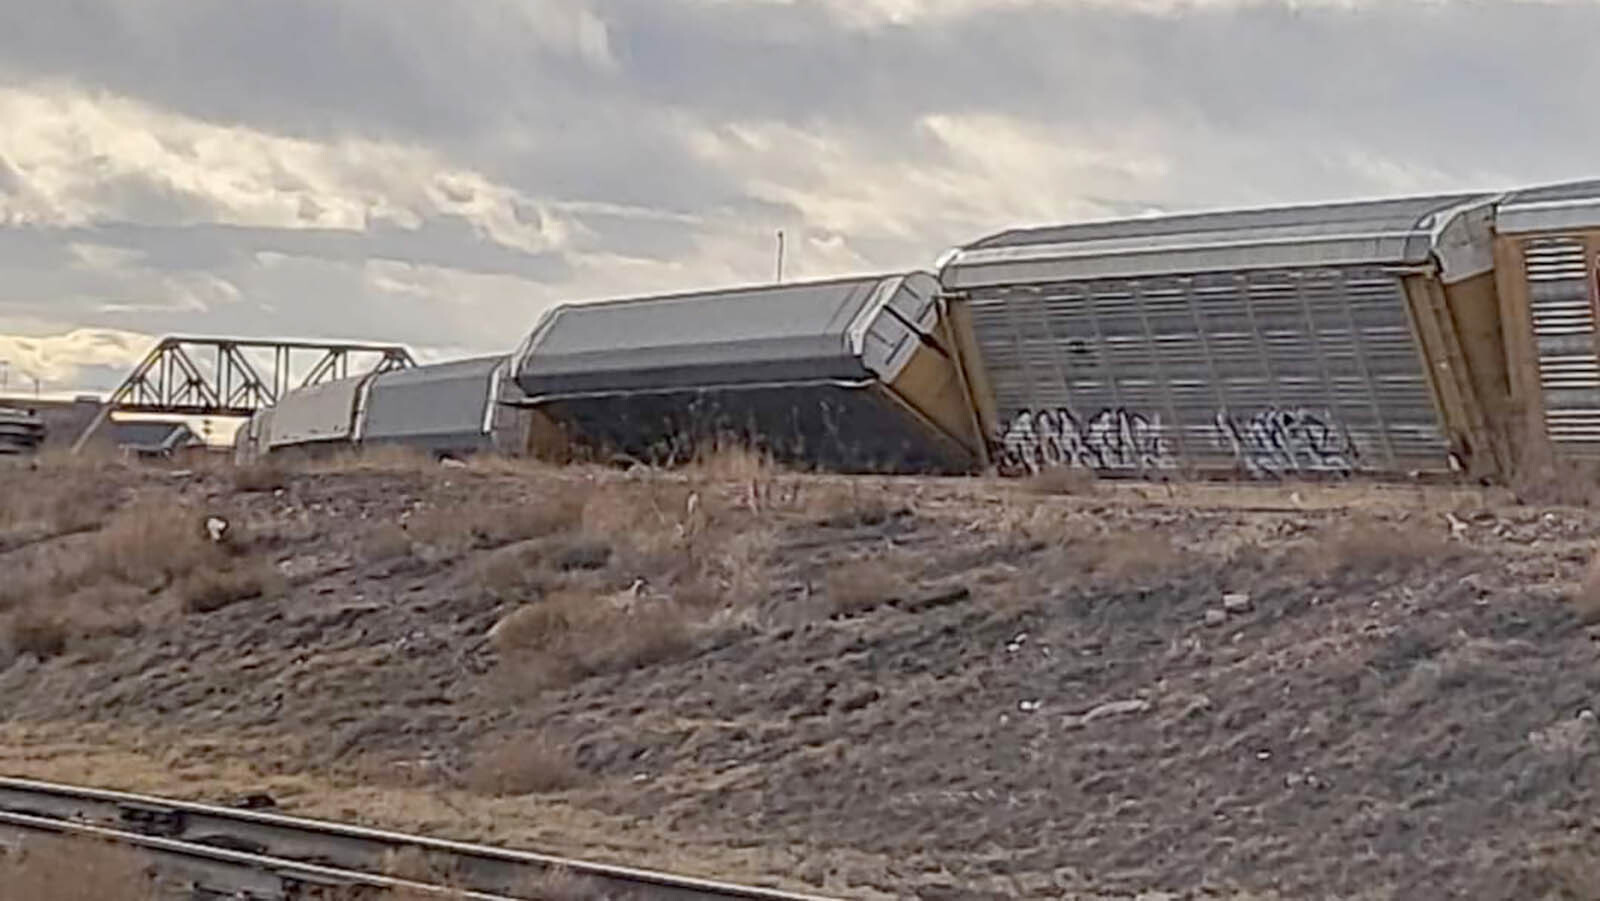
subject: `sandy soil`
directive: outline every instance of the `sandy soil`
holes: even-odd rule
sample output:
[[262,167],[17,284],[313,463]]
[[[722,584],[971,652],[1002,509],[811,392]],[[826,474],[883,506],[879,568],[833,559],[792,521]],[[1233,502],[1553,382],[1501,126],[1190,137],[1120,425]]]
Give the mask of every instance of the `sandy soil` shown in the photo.
[[[1092,486],[1062,497],[995,482],[646,476],[409,466],[291,473],[281,488],[242,492],[227,471],[96,470],[90,478],[109,509],[154,497],[181,516],[222,515],[285,577],[283,589],[200,614],[155,601],[133,627],[82,630],[56,655],[0,650],[0,772],[219,801],[264,790],[288,811],[852,897],[1540,898],[1593,897],[1600,654],[1579,610],[1599,515],[1585,510],[1525,508],[1494,492],[1363,486]],[[757,580],[732,579],[683,647],[559,680],[537,679],[489,631],[510,612],[541,600],[484,588],[484,562],[519,542],[490,535],[462,546],[375,553],[373,535],[417,513],[511,503],[536,507],[600,485],[640,516],[691,489],[716,510],[724,538],[763,533]],[[533,737],[563,748],[576,768],[570,787],[538,793],[487,791],[472,774],[494,749]],[[53,529],[17,520],[0,539],[0,568],[26,580],[95,540],[93,528]],[[660,565],[622,552],[563,583],[595,594],[649,592]],[[580,529],[620,549],[633,522],[586,516]],[[60,599],[12,598],[10,619]],[[5,497],[30,489],[13,473]]]

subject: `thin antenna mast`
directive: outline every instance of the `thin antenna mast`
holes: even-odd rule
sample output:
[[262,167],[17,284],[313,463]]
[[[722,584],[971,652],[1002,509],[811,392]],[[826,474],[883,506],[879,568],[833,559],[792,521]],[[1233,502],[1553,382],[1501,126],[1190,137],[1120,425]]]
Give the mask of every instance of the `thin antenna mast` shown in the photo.
[[776,232],[777,244],[776,282],[781,284],[783,279],[783,272],[785,241],[784,233],[781,229]]

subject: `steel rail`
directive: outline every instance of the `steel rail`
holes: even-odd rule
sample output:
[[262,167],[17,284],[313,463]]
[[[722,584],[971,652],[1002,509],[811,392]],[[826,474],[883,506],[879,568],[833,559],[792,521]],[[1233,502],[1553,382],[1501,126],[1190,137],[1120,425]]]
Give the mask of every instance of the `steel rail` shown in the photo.
[[30,834],[43,833],[108,841],[132,848],[154,863],[164,882],[186,881],[191,891],[220,896],[259,899],[292,899],[300,897],[305,887],[365,887],[408,891],[419,894],[474,901],[520,901],[512,896],[457,890],[451,887],[297,861],[81,823],[0,811],[0,845],[25,846]]
[[279,879],[373,885],[400,882],[382,874],[388,855],[413,848],[450,872],[455,888],[484,901],[514,899],[547,874],[564,872],[621,897],[697,901],[834,901],[824,897],[449,840],[324,821],[98,789],[0,777],[0,823],[15,829],[101,833],[162,855],[164,860],[203,859],[229,873],[250,867]]

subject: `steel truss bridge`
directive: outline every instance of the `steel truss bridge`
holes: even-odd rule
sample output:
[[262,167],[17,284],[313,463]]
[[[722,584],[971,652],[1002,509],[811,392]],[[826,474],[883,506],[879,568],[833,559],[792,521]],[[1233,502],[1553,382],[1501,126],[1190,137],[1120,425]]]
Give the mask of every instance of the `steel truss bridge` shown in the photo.
[[273,405],[288,391],[360,374],[406,369],[417,365],[409,350],[402,345],[341,342],[266,340],[230,338],[170,336],[162,339],[120,384],[73,446],[73,453],[80,451],[113,413],[119,412],[244,418]]

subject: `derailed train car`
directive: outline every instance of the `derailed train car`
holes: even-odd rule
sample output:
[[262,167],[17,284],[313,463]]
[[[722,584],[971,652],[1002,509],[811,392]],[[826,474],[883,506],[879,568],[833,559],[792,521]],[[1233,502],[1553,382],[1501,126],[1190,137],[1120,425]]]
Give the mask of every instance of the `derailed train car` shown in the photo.
[[240,443],[259,448],[392,441],[438,449],[434,434],[473,435],[473,445],[526,453],[541,445],[581,445],[624,460],[671,462],[691,458],[710,438],[749,441],[792,463],[846,471],[1030,473],[1057,466],[1139,477],[1428,476],[1507,480],[1531,464],[1600,459],[1600,181],[1504,193],[1472,193],[1143,218],[1004,231],[950,252],[935,275],[921,272],[562,305],[546,314],[495,377],[489,360],[389,374],[353,385],[297,392],[250,424]]
[[235,439],[235,459],[246,461],[289,448],[311,453],[355,446],[402,445],[439,456],[461,456],[492,449],[516,432],[512,424],[518,411],[499,402],[506,383],[507,357],[493,356],[365,375],[318,384],[289,392],[274,406],[260,411],[239,429]]
[[725,439],[751,444],[786,462],[844,471],[963,472],[980,466],[985,445],[937,281],[929,272],[910,273],[557,306],[546,314],[512,358],[521,404],[558,425],[568,437],[606,455],[650,463],[680,462]]
[[1504,440],[1489,424],[1504,419],[1508,401],[1493,270],[1493,196],[1462,194],[1376,202],[1164,217],[1004,232],[956,251],[942,268],[942,284],[972,340],[981,416],[1001,467],[1019,472],[1063,465],[1137,475],[1231,473],[1250,475],[1488,472],[1504,469]]

